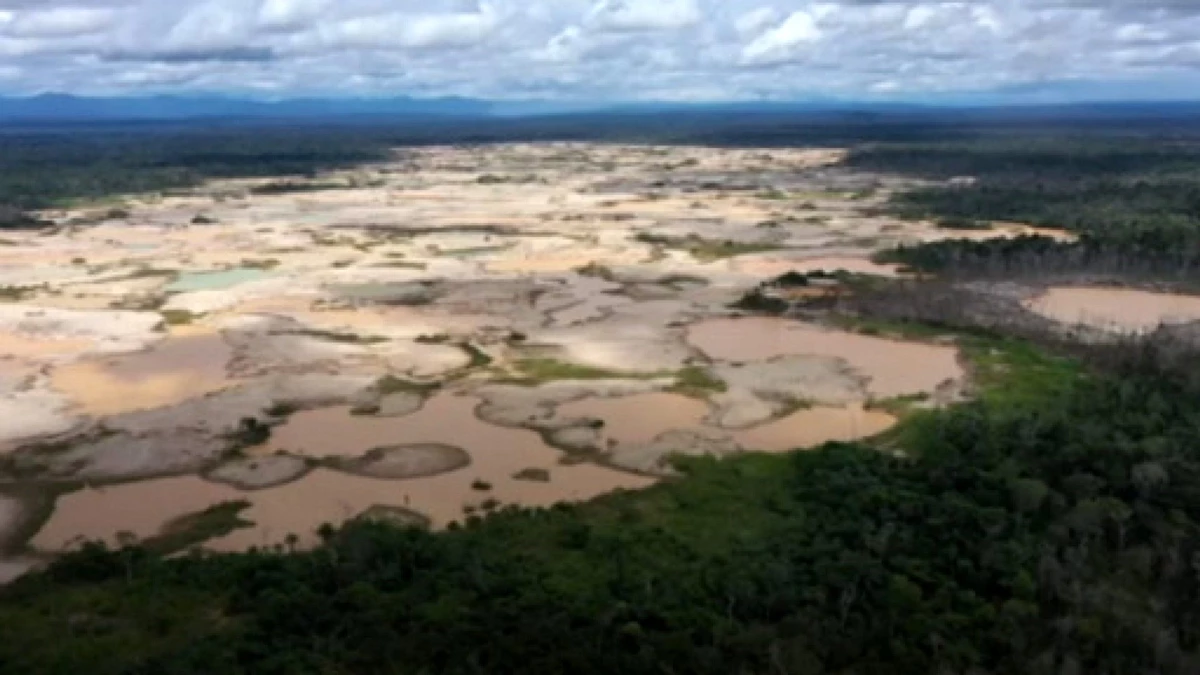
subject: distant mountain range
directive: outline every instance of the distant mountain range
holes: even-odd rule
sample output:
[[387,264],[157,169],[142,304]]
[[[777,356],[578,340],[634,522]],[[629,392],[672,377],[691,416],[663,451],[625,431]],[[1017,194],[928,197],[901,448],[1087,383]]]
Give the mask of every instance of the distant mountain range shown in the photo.
[[491,114],[491,106],[488,102],[462,98],[441,98],[423,99],[403,97],[382,99],[290,99],[277,102],[203,96],[99,97],[80,97],[64,94],[44,94],[25,98],[0,98],[0,121],[30,121],[49,122],[139,120],[178,120],[212,118],[313,118],[333,116],[481,116]]
[[81,97],[67,94],[44,94],[30,97],[0,97],[0,123],[17,124],[137,121],[232,120],[311,120],[323,118],[432,118],[524,117],[575,114],[652,115],[675,112],[740,115],[757,114],[865,113],[903,115],[952,111],[960,115],[1020,119],[1063,116],[1089,118],[1121,116],[1200,115],[1200,102],[1113,102],[1002,106],[994,103],[944,102],[912,103],[880,101],[844,101],[832,99],[774,102],[688,103],[665,102],[614,103],[610,102],[498,101],[464,98],[307,98],[267,101],[214,96]]

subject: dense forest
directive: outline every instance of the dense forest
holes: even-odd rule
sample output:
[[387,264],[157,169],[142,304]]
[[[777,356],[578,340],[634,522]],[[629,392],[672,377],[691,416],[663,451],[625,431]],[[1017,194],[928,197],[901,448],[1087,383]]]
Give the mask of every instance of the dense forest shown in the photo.
[[210,178],[310,174],[322,169],[347,166],[383,157],[386,147],[349,130],[310,134],[284,129],[245,130],[193,129],[180,133],[151,129],[126,131],[106,130],[90,133],[64,131],[23,134],[0,134],[0,226],[17,224],[21,211],[64,206],[80,200],[96,200],[119,194],[159,191],[191,186]]
[[[527,510],[510,508],[437,534],[366,521],[323,532],[324,545],[310,552],[259,551],[236,555],[188,554],[169,558],[136,546],[113,551],[94,544],[0,591],[0,673],[611,673],[919,675],[1066,675],[1200,672],[1200,368],[1200,350],[1188,336],[1166,331],[1112,346],[1080,345],[998,319],[945,295],[952,287],[924,282],[877,289],[842,318],[874,332],[949,334],[959,341],[977,382],[974,401],[945,410],[913,412],[898,429],[870,443],[836,444],[793,455],[681,461],[683,477],[642,492],[615,494],[587,504]],[[1200,175],[1188,143],[1100,139],[1062,142],[1003,133],[945,146],[891,144],[866,147],[850,160],[857,166],[927,177],[978,176],[975,186],[932,189],[901,197],[895,207],[919,216],[1026,220],[1070,227],[1101,249],[1031,237],[1001,244],[939,243],[892,254],[915,265],[950,272],[995,259],[994,274],[1106,251],[1130,262],[1142,256],[1138,237],[1176,236],[1193,243]],[[302,170],[313,161],[348,162],[370,144],[272,160]],[[214,148],[204,171],[223,176],[242,154]],[[85,193],[70,186],[38,197],[50,201]],[[1135,268],[1138,275],[1163,274],[1158,263]],[[1085,216],[1061,220],[1073,200]],[[891,315],[872,318],[872,306],[896,308]],[[904,304],[889,292],[925,299]],[[1163,186],[1189,186],[1181,197]],[[259,170],[247,150],[248,174]]]
[[1079,235],[1078,243],[1060,243],[1032,237],[1012,242],[956,242],[896,252],[888,258],[930,271],[971,275],[1044,274],[1082,272],[1200,280],[1200,137],[1188,133],[1163,139],[1119,134],[1114,137],[1001,137],[932,144],[898,144],[866,146],[853,153],[848,163],[856,168],[902,173],[938,181],[969,177],[973,181],[950,188],[938,186],[897,195],[890,210],[904,217],[937,217],[956,223],[1013,221],[1066,229]]

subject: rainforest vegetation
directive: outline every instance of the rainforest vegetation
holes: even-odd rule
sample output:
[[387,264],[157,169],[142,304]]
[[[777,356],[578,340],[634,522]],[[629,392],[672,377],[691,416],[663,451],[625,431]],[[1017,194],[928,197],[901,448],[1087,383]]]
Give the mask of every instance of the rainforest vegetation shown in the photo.
[[[0,591],[0,673],[414,673],[611,673],[919,675],[1200,673],[1200,348],[1186,326],[1106,346],[1078,344],[985,304],[944,282],[926,280],[871,288],[839,309],[846,324],[874,333],[954,337],[970,363],[977,389],[972,401],[941,411],[917,411],[883,438],[789,455],[680,461],[683,477],[642,492],[615,494],[584,505],[502,510],[439,533],[364,521],[322,532],[325,544],[312,551],[259,551],[234,555],[186,554],[168,557],[143,545],[113,550],[93,544]],[[939,243],[891,254],[925,269],[962,273],[986,259],[997,276],[1109,251],[1107,271],[1149,277],[1189,270],[1200,212],[1200,162],[1184,142],[1016,139],[1004,136],[946,145],[869,145],[849,160],[854,166],[931,178],[976,175],[972,186],[934,188],[899,198],[894,207],[910,215],[1039,222],[1080,232],[1084,245],[1031,237],[1000,244]],[[1135,265],[1147,251],[1175,263]]]
[[[1087,272],[1148,278],[1193,279],[1200,275],[1200,136],[1186,135],[1164,139],[1124,135],[1112,137],[1024,137],[1020,135],[933,144],[896,144],[867,146],[854,152],[847,163],[857,168],[901,173],[939,181],[938,186],[897,194],[889,210],[904,217],[935,218],[961,223],[1012,221],[1068,230],[1078,236],[1078,242],[1064,243],[1041,237],[1027,237],[1013,241],[953,242],[896,251],[885,258],[930,271],[973,276],[1038,275]],[[947,189],[941,182],[958,178],[961,182]]]

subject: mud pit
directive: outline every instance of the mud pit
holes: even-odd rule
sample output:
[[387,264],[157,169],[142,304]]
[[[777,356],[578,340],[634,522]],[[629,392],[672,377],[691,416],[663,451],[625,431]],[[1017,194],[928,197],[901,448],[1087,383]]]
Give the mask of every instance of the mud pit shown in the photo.
[[1187,323],[1200,320],[1200,297],[1114,288],[1056,287],[1026,303],[1030,309],[1046,317],[1068,325],[1080,324],[1113,332],[1128,333],[1139,333],[1151,331],[1163,324]]
[[963,372],[957,361],[957,349],[947,346],[908,343],[826,329],[793,321],[773,318],[715,319],[694,325],[688,333],[688,340],[710,358],[737,362],[758,361],[786,355],[811,355],[843,360],[867,379],[866,389],[874,398],[890,398],[912,394],[933,392],[946,383],[961,379]]
[[169,406],[219,390],[232,384],[226,372],[232,356],[232,350],[219,334],[202,329],[176,330],[162,342],[145,352],[103,360],[88,360],[57,369],[52,380],[55,388],[77,403],[83,413],[94,416],[103,416],[143,409]]
[[[877,213],[906,182],[838,167],[843,151],[820,149],[718,149],[550,143],[398,150],[395,161],[317,177],[316,183],[346,183],[346,189],[266,195],[249,191],[269,179],[215,182],[166,199],[155,195],[126,199],[127,219],[14,238],[0,256],[0,345],[0,449],[23,467],[22,480],[106,484],[61,496],[32,547],[53,552],[79,537],[153,536],[171,521],[224,501],[247,499],[252,526],[206,544],[222,551],[281,542],[292,532],[310,544],[316,527],[381,507],[410,511],[438,528],[494,503],[544,505],[648,485],[670,472],[670,455],[778,451],[877,434],[894,421],[863,406],[872,399],[935,393],[962,378],[954,348],[868,338],[775,319],[728,319],[729,305],[758,283],[789,271],[837,270],[892,277],[902,270],[869,262],[877,249],[948,236],[930,223],[898,221]],[[706,378],[708,387],[679,394],[686,375]],[[61,221],[95,214],[83,210],[46,215]],[[1012,236],[1022,226],[1005,223],[993,236]]]

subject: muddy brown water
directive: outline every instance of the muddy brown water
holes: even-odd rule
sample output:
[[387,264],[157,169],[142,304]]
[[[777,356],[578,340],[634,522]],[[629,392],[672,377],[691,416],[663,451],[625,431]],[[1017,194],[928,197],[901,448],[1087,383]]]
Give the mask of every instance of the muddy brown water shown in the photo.
[[737,319],[718,319],[700,322],[689,329],[688,341],[712,359],[739,362],[760,361],[786,355],[809,355],[843,359],[853,369],[869,379],[868,390],[872,396],[883,398],[934,391],[945,381],[961,379],[963,372],[957,361],[957,350],[953,347],[899,341],[827,329],[791,320],[766,317],[749,317]]
[[1085,287],[1055,287],[1026,304],[1030,309],[1046,317],[1066,324],[1083,324],[1095,327],[1125,332],[1143,332],[1153,330],[1161,324],[1183,323],[1200,319],[1200,297],[1125,289]]
[[[379,480],[319,468],[293,484],[246,493],[195,477],[166,478],[73,493],[60,498],[50,519],[31,543],[37,550],[57,551],[84,537],[116,542],[120,532],[130,532],[140,538],[151,537],[172,520],[224,501],[245,499],[253,504],[242,516],[256,524],[205,544],[215,550],[243,550],[251,546],[283,543],[289,533],[298,535],[301,546],[316,543],[315,530],[325,522],[339,523],[377,505],[408,508],[428,516],[436,528],[464,518],[464,507],[479,507],[487,500],[527,506],[546,506],[565,501],[583,501],[617,489],[641,489],[653,483],[651,479],[590,464],[562,465],[562,453],[545,445],[535,432],[487,425],[473,416],[478,399],[444,394],[430,400],[420,412],[405,417],[376,419],[353,416],[344,408],[296,413],[261,453],[284,447],[294,452],[314,456],[358,456],[381,444],[440,443],[462,447],[472,456],[472,465],[446,474],[409,480]],[[515,480],[512,475],[529,468],[547,469],[551,478],[548,483]],[[477,481],[487,482],[489,490],[478,489]]]
[[705,402],[677,394],[661,393],[651,393],[613,398],[594,398],[573,402],[559,407],[558,412],[562,418],[587,417],[604,420],[604,436],[622,444],[646,443],[669,430],[699,428],[709,409]]
[[896,418],[884,412],[865,410],[861,404],[854,404],[843,407],[816,407],[798,412],[778,420],[743,430],[734,431],[731,435],[743,447],[764,452],[787,452],[797,448],[814,447],[830,441],[849,441],[862,439],[879,434],[893,427],[897,422]]
[[783,452],[820,445],[829,441],[850,441],[876,435],[892,427],[896,422],[895,418],[885,413],[865,410],[860,403],[842,407],[817,407],[800,411],[776,420],[742,430],[723,430],[705,424],[703,420],[709,414],[709,406],[702,401],[676,394],[654,393],[606,399],[588,399],[567,404],[559,408],[560,415],[566,417],[591,417],[605,420],[604,436],[620,444],[630,445],[650,442],[664,433],[674,430],[692,430],[711,435],[726,435],[748,450],[767,452]]
[[226,367],[232,357],[232,350],[219,334],[202,328],[176,329],[168,338],[143,352],[100,360],[85,360],[59,368],[53,374],[52,385],[79,405],[86,414],[101,416],[172,405],[225,388],[232,382],[226,373]]

